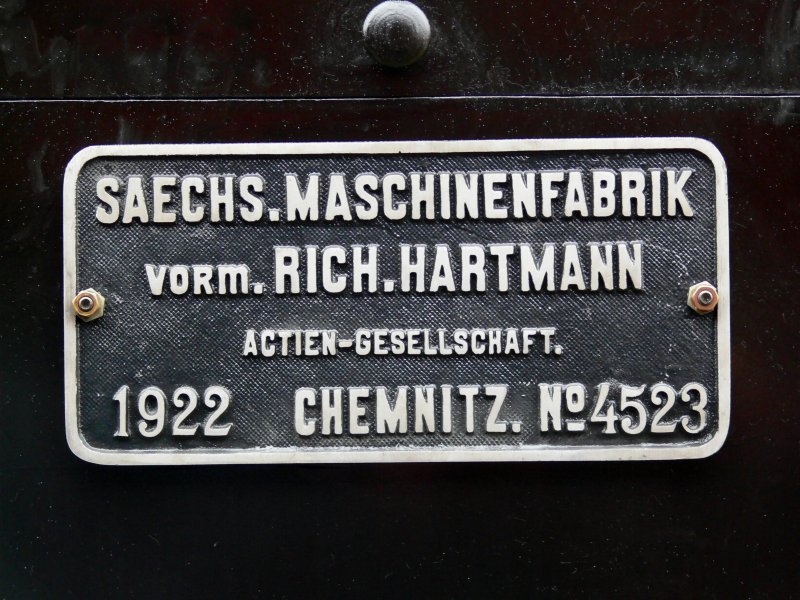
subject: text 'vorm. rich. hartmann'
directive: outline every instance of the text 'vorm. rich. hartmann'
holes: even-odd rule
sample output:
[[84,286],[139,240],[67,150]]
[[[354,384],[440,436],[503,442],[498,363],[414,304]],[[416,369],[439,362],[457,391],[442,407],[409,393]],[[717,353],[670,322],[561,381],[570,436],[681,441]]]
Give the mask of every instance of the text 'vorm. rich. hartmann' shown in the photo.
[[641,290],[643,285],[643,241],[624,242],[544,244],[511,243],[446,245],[404,244],[394,247],[377,245],[277,246],[273,248],[274,262],[259,269],[263,276],[254,278],[252,266],[245,264],[194,265],[144,264],[144,271],[151,294],[158,297],[165,294],[198,296],[263,294],[270,288],[276,295],[330,293],[414,293],[510,291],[531,292],[618,290]]

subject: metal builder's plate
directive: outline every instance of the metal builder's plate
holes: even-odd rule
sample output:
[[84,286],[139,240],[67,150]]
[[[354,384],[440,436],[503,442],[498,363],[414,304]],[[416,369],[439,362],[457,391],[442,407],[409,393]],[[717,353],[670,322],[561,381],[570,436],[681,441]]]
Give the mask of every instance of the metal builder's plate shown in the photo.
[[[710,142],[687,138],[132,146],[91,147],[79,152],[66,169],[64,195],[66,427],[70,448],[85,460],[109,464],[515,460],[668,459],[704,457],[718,450],[727,434],[730,407],[729,308],[726,171],[722,157]],[[690,307],[692,286],[706,282],[701,304]]]

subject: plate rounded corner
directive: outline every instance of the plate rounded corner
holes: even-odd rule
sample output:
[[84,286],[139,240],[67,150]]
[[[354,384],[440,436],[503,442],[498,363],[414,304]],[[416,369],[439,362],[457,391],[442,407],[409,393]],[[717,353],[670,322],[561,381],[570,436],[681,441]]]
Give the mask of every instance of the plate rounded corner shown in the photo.
[[690,458],[697,459],[705,459],[717,454],[726,442],[728,434],[728,427],[726,423],[724,427],[721,426],[709,440],[703,444],[694,448],[696,453],[693,453]]
[[84,461],[93,464],[104,465],[117,464],[109,453],[101,451],[89,445],[76,430],[68,427],[67,432],[67,443],[69,448],[74,455]]
[[710,160],[720,174],[727,174],[727,167],[724,157],[718,147],[709,139],[698,137],[690,137],[685,139],[688,143],[689,148],[700,152]]
[[106,147],[101,145],[92,145],[83,148],[73,155],[65,167],[65,183],[70,179],[70,175],[74,179],[81,170],[89,161],[102,155]]

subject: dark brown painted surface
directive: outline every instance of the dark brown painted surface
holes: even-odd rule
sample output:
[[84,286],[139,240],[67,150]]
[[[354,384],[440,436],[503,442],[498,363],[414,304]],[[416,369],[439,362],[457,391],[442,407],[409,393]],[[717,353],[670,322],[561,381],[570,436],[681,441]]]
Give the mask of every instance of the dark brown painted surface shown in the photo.
[[0,98],[166,97],[373,97],[462,95],[716,93],[797,93],[800,89],[800,6],[796,0],[693,0],[652,2],[644,0],[418,0],[430,18],[433,34],[428,56],[402,73],[376,67],[363,48],[359,30],[374,0],[169,0],[67,0],[45,1],[5,0],[0,6]]
[[[0,243],[2,300],[0,382],[0,598],[46,598],[475,597],[528,597],[767,598],[792,597],[800,584],[800,490],[797,313],[800,206],[800,108],[792,99],[494,99],[449,100],[6,103],[0,106]],[[77,150],[89,144],[127,142],[233,142],[673,135],[703,136],[717,144],[729,170],[733,313],[733,416],[729,440],[718,454],[702,461],[628,463],[453,464],[148,468],[100,468],[73,457],[66,446],[63,419],[61,292],[61,188],[64,165]]]
[[[25,102],[0,104],[0,297],[5,308],[0,338],[0,598],[28,598],[517,597],[779,598],[796,596],[800,580],[800,405],[797,385],[800,103],[797,99],[754,98],[350,100],[346,97],[494,96],[536,94],[795,94],[800,92],[800,7],[796,0],[572,1],[419,0],[434,28],[430,52],[419,64],[397,72],[373,66],[359,42],[360,25],[372,1],[40,1],[11,0],[0,3],[0,98],[343,98],[329,101],[114,102]],[[69,453],[64,436],[61,301],[61,184],[65,162],[85,144],[128,142],[204,142],[622,136],[692,135],[710,139],[721,149],[729,167],[733,313],[733,416],[729,440],[716,456],[694,462],[145,468],[105,468],[83,463]]]

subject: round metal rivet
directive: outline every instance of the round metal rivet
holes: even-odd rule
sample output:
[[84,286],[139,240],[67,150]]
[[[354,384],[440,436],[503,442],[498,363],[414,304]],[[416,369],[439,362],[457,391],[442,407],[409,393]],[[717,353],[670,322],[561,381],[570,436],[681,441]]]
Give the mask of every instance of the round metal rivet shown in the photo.
[[424,12],[414,4],[403,0],[389,0],[375,6],[368,14],[363,25],[363,34],[365,47],[374,60],[385,66],[397,68],[407,66],[419,60],[426,52],[431,36],[430,24]]

